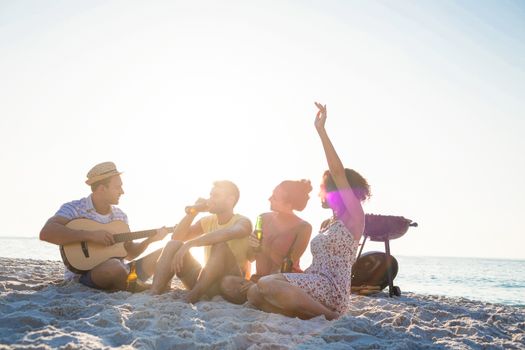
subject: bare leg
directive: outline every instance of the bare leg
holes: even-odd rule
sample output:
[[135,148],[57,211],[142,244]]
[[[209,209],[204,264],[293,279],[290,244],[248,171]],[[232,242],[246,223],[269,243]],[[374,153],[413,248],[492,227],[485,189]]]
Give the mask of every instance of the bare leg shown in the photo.
[[226,275],[234,275],[241,276],[241,271],[237,264],[232,252],[226,243],[219,243],[212,246],[210,256],[206,265],[202,270],[195,285],[185,299],[188,302],[193,303],[197,302],[204,293],[215,283],[219,281]]
[[118,259],[113,258],[106,261],[98,265],[90,271],[91,279],[95,285],[101,289],[108,290],[126,290],[126,283],[128,272],[126,266]]
[[[169,290],[170,289],[171,281],[175,274],[172,263],[175,254],[184,243],[180,241],[169,241],[164,248],[156,264],[153,282],[151,289],[151,294],[160,294]],[[183,271],[177,275],[184,284],[186,288],[191,289],[195,284],[199,273],[201,269],[200,265],[190,254],[186,254],[183,259]]]
[[197,282],[197,280],[202,269],[201,265],[198,261],[194,259],[192,255],[188,253],[184,256],[183,261],[183,267],[181,272],[177,273],[177,276],[182,282],[186,288],[186,289],[190,290],[194,287]]
[[141,269],[144,275],[148,276],[148,278],[152,276],[155,272],[155,269],[160,256],[163,250],[162,248],[161,248],[149,254],[142,258],[136,261],[140,263]]
[[220,285],[220,291],[223,298],[230,302],[237,304],[243,304],[247,299],[247,291],[249,287],[248,285],[253,285],[254,282],[247,280],[242,277],[238,276],[226,276],[222,278]]
[[152,294],[160,294],[164,292],[169,289],[171,280],[174,276],[174,272],[172,266],[172,261],[174,256],[177,251],[184,243],[180,241],[172,241],[174,240],[168,242],[162,251],[158,260],[155,268],[153,282],[152,286],[150,290]]
[[281,274],[277,274],[263,277],[258,281],[257,286],[258,291],[267,302],[283,312],[279,312],[288,315],[290,313],[299,317],[311,318],[316,316],[323,315],[329,320],[339,317],[337,312],[333,311],[314,299],[302,289],[289,283]]
[[248,291],[247,296],[248,302],[261,310],[268,313],[277,313],[285,315],[291,317],[297,317],[304,318],[306,317],[300,317],[303,315],[298,315],[295,313],[289,312],[285,310],[281,309],[266,301],[263,295],[259,291],[259,289],[255,283]]

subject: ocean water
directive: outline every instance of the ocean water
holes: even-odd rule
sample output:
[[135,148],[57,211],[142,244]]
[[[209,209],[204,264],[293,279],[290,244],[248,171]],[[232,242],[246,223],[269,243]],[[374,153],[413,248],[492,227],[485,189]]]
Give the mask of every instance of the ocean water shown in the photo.
[[[399,266],[398,274],[394,281],[394,285],[400,286],[401,292],[412,292],[420,294],[439,295],[464,298],[486,302],[525,307],[525,260],[515,260],[472,258],[431,257],[396,256]],[[51,260],[60,260],[60,254],[57,246],[32,238],[0,237],[0,257]],[[156,242],[147,252],[163,246],[163,242]]]
[[443,257],[420,257],[396,256],[399,266],[399,271],[394,283],[404,290],[416,293],[460,297],[487,302],[525,307],[525,260],[516,260],[473,258]]

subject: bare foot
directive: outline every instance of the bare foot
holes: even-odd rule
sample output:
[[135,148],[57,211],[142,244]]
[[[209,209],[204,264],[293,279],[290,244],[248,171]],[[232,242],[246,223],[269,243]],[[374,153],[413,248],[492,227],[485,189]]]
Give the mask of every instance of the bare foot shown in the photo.
[[165,286],[160,288],[151,286],[153,287],[149,290],[149,294],[154,295],[159,295],[167,292],[171,290],[171,288],[169,285],[165,285]]
[[134,284],[127,287],[126,291],[133,293],[139,293],[150,289],[151,288],[151,284],[140,281],[142,280],[137,279],[137,280]]
[[194,304],[198,301],[199,301],[200,298],[194,290],[190,290],[183,298],[184,302]]
[[192,296],[188,293],[183,299],[184,302],[194,304],[199,300],[197,299],[196,298]]
[[325,316],[327,320],[333,320],[338,318],[339,316],[339,314],[338,313],[334,311],[330,311],[330,312],[325,313]]

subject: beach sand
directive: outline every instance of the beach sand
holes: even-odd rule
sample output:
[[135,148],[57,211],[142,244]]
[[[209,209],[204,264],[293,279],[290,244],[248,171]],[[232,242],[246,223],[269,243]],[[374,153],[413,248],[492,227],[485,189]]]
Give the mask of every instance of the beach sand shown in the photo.
[[462,299],[404,293],[400,298],[388,298],[385,292],[371,297],[352,296],[350,311],[337,320],[328,321],[322,317],[306,320],[265,313],[246,305],[241,306],[228,303],[219,297],[193,305],[182,302],[179,298],[186,293],[178,280],[173,282],[174,291],[156,297],[143,293],[132,294],[127,292],[108,293],[94,290],[74,282],[62,281],[63,267],[61,262],[35,260],[0,258],[0,349],[104,349],[287,349],[291,348],[310,349],[415,349],[434,348],[469,349],[525,349],[525,309]]

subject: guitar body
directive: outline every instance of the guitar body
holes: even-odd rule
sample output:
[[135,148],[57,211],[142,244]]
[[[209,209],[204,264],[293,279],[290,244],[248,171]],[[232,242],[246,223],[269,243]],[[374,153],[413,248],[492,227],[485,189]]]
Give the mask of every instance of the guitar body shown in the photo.
[[[81,273],[88,271],[111,258],[124,258],[127,254],[123,241],[110,246],[106,246],[89,242],[79,242],[66,245],[60,246],[60,250],[63,262],[72,272]],[[100,230],[104,230],[114,234],[125,233],[130,231],[128,225],[122,221],[114,221],[107,224],[102,224],[92,220],[86,219],[76,219],[69,222],[66,227],[77,230],[95,231]]]

